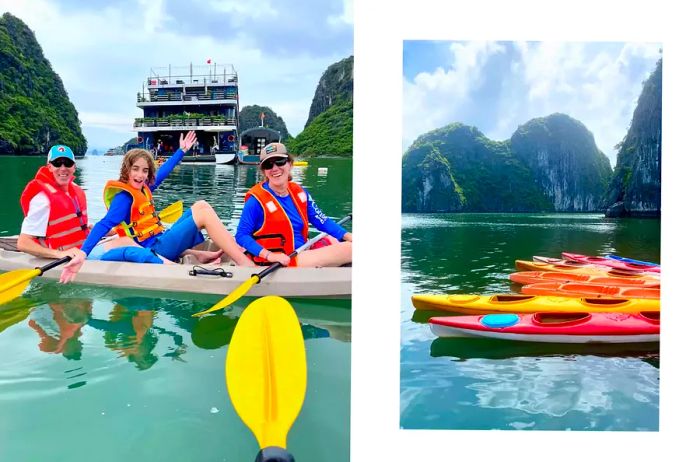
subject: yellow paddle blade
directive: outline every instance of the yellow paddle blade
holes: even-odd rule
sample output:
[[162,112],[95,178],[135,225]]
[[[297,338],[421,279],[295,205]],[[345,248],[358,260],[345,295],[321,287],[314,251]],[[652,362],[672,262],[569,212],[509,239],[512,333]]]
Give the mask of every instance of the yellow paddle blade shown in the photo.
[[254,434],[261,448],[274,446],[286,449],[286,436],[303,406],[306,387],[306,361],[303,337],[298,319],[291,305],[285,299],[275,296],[267,296],[254,301],[245,309],[234,330],[227,355],[225,374],[230,398],[237,413]]
[[204,311],[193,314],[193,317],[198,317],[208,313],[222,309],[234,303],[248,292],[252,286],[256,284],[260,280],[258,275],[254,275],[239,286],[232,292],[212,307]]
[[299,167],[304,166],[308,166],[308,161],[294,161],[293,164],[293,166],[297,166]]
[[161,220],[166,223],[173,223],[179,219],[182,215],[183,211],[183,202],[184,201],[180,200],[168,206],[161,211],[159,215]]
[[8,272],[0,275],[0,305],[8,302],[21,295],[31,279],[41,274],[40,269],[21,269]]

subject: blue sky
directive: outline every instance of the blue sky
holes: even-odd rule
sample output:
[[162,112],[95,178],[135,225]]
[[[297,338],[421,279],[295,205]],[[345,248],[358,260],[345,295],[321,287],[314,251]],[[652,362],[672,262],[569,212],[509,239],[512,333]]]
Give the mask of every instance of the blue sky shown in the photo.
[[614,166],[616,154],[614,147],[625,135],[644,81],[650,74],[661,56],[659,43],[566,42],[498,42],[404,41],[403,54],[403,150],[407,149],[419,135],[452,122],[461,122],[478,128],[492,140],[508,139],[517,127],[535,117],[542,117],[557,112],[565,113],[584,123],[593,134],[598,148],[606,154]]
[[89,1],[67,0],[0,0],[0,13],[9,12],[24,21],[34,32],[45,56],[62,79],[71,100],[77,109],[90,150],[101,150],[121,144],[136,134],[131,129],[134,118],[143,114],[136,106],[136,96],[152,67],[205,65],[207,58],[219,64],[232,64],[239,75],[241,106],[256,104],[270,107],[284,119],[291,134],[296,136],[303,128],[318,81],[327,67],[353,53],[353,0],[302,0],[298,1],[248,0],[127,0],[118,2],[102,0]]

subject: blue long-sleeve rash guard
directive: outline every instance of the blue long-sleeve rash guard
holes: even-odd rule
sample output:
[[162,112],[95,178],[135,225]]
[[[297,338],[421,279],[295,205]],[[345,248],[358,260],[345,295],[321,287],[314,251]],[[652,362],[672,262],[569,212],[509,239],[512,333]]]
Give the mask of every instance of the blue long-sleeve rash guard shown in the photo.
[[[105,216],[95,224],[86,240],[80,248],[88,255],[99,242],[110,230],[123,221],[129,223],[130,219],[133,200],[132,196],[124,190],[115,195]],[[179,148],[157,171],[154,183],[150,188],[152,192],[163,182],[182,159],[185,153]],[[150,247],[156,240],[155,236],[145,240],[140,243],[143,247]]]
[[[253,255],[258,256],[263,248],[253,237],[253,233],[259,229],[263,222],[264,216],[264,211],[260,203],[252,198],[245,202],[235,237],[238,244],[242,246]],[[346,232],[343,228],[323,213],[306,189],[303,188],[307,195],[307,215],[309,219],[309,223],[319,230],[341,240]],[[294,248],[297,249],[306,242],[301,233],[304,224],[290,196],[281,197],[271,190],[267,182],[263,184],[263,188],[270,192],[280,204],[291,221],[294,232]]]

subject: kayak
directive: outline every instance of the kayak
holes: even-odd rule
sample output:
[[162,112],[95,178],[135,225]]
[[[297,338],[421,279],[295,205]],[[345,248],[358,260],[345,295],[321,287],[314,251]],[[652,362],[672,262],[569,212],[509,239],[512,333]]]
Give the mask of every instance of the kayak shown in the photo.
[[[135,289],[226,295],[230,293],[253,275],[262,271],[264,267],[239,267],[224,263],[217,265],[196,265],[198,267],[229,273],[226,277],[198,273],[190,274],[195,264],[152,264],[86,260],[76,278],[74,283]],[[246,293],[250,296],[278,295],[280,296],[345,298],[351,295],[351,267],[329,267],[327,268],[282,268],[273,272],[256,284]],[[0,271],[7,271],[40,267],[53,260],[39,258],[5,248],[0,250]],[[57,280],[61,274],[62,266],[43,273],[42,279]]]
[[562,257],[568,260],[598,265],[608,266],[618,270],[636,271],[643,272],[651,272],[660,273],[660,267],[656,266],[643,265],[596,256],[589,256],[573,253],[563,252]]
[[644,272],[636,270],[631,271],[602,266],[593,265],[577,267],[567,266],[536,261],[516,260],[515,263],[516,268],[521,271],[550,271],[574,273],[585,274],[599,276],[615,277],[622,276],[648,276],[659,277],[659,273],[651,272]]
[[633,343],[658,342],[660,334],[660,312],[620,313],[539,313],[530,314],[490,314],[479,316],[432,317],[429,321],[431,330],[437,337],[482,337],[531,342],[560,343]]
[[660,264],[638,260],[633,259],[625,257],[614,255],[610,254],[612,255],[606,255],[605,257],[610,259],[627,262],[630,263],[635,263],[639,265],[652,266],[660,266]]
[[660,282],[658,278],[645,276],[623,276],[611,277],[572,273],[548,271],[524,271],[510,274],[509,277],[511,281],[522,285],[543,283],[548,282],[557,282],[562,283],[573,282],[593,284],[620,287],[660,287]]
[[563,266],[579,267],[586,266],[590,266],[586,263],[583,263],[571,260],[566,260],[566,259],[550,257],[538,256],[533,256],[533,261],[542,262],[551,264],[555,264]]
[[516,294],[479,295],[473,294],[463,294],[459,295],[412,295],[413,306],[418,310],[430,310],[447,311],[465,314],[512,313],[559,312],[609,312],[636,313],[642,311],[660,311],[660,303],[658,299],[636,299],[583,297],[579,298],[556,296],[544,296]]
[[598,297],[631,298],[660,299],[660,288],[619,287],[596,284],[574,283],[544,282],[546,283],[541,283],[526,285],[521,288],[522,294],[535,295],[545,295],[575,297]]

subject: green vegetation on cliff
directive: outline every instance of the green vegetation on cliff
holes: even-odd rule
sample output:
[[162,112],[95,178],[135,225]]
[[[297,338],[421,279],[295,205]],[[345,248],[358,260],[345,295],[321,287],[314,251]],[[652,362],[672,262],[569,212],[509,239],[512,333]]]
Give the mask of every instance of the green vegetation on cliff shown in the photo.
[[654,71],[644,83],[629,129],[624,139],[617,145],[618,155],[615,171],[606,196],[606,216],[659,216],[661,207],[661,143],[662,137],[661,128],[662,106],[662,61],[660,59]]
[[310,125],[295,138],[288,141],[288,148],[292,153],[306,157],[312,157],[316,155],[328,155],[351,156],[353,143],[353,106],[351,101],[345,100],[336,103],[312,121]]
[[290,135],[283,119],[276,114],[272,109],[266,106],[251,105],[243,107],[239,114],[239,133],[251,128],[259,127],[261,122],[260,114],[265,113],[264,121],[265,127],[270,128],[279,132],[281,136],[282,141],[286,143]]
[[404,212],[515,212],[588,211],[599,210],[602,195],[611,173],[609,161],[597,148],[589,131],[579,122],[563,114],[554,114],[549,117],[534,119],[519,127],[510,140],[501,142],[490,140],[476,128],[454,123],[420,136],[403,156],[402,183],[402,208]]
[[87,143],[81,131],[77,111],[70,101],[60,78],[53,70],[49,62],[44,58],[42,50],[33,33],[21,20],[6,12],[0,19],[0,115],[0,154],[44,154],[52,144],[67,144],[78,155],[84,155],[87,148]]

